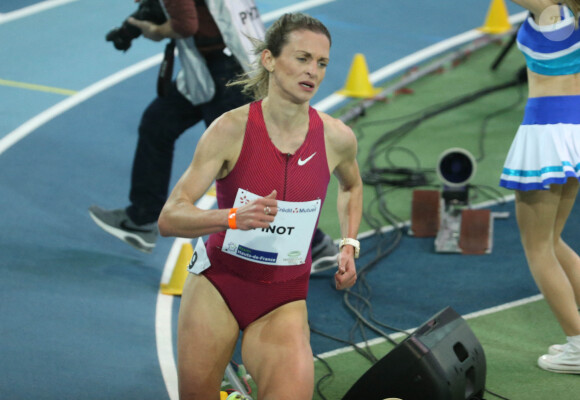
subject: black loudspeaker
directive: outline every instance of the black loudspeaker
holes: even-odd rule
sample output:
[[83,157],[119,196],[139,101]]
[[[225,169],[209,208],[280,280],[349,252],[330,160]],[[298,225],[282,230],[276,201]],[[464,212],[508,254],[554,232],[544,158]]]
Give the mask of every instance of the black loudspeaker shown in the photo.
[[414,333],[399,344],[371,368],[351,387],[342,400],[382,400],[388,398],[398,398],[404,400],[475,400],[483,399],[486,375],[486,362],[483,348],[463,318],[448,306],[419,327]]

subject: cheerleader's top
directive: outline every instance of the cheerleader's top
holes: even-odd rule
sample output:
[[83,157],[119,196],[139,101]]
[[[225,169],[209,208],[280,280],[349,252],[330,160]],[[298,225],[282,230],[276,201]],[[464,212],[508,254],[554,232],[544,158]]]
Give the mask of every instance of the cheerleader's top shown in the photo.
[[550,25],[538,25],[531,14],[522,24],[517,35],[517,45],[524,55],[529,69],[536,73],[544,75],[568,75],[580,72],[580,29],[576,29],[574,16],[568,8],[560,5],[560,21]]

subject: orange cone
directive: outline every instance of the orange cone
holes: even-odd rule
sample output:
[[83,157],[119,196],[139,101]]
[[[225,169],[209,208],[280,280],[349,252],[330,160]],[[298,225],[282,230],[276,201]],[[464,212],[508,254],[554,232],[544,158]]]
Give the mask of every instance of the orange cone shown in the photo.
[[374,89],[370,81],[368,69],[365,58],[362,54],[355,54],[346,82],[345,87],[337,92],[339,94],[350,97],[365,98],[372,98],[382,91],[379,89]]
[[484,26],[477,28],[485,33],[494,34],[499,34],[507,32],[511,29],[511,25],[509,19],[508,12],[504,0],[493,0],[489,8]]

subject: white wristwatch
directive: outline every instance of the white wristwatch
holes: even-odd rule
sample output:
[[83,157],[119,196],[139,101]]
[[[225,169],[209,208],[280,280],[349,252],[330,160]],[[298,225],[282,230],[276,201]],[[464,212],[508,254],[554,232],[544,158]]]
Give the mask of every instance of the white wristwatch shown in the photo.
[[352,245],[355,251],[354,256],[354,258],[358,258],[359,257],[360,247],[360,243],[358,240],[350,238],[343,238],[340,242],[339,246],[339,250],[343,250],[341,249],[346,245]]

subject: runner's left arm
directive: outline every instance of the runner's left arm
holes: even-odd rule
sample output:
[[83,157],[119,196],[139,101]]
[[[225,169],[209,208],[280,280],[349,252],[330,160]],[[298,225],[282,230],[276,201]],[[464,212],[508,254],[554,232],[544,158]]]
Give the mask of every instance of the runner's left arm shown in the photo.
[[[356,157],[357,153],[357,142],[353,131],[341,122],[338,126],[339,131],[336,149],[340,157],[337,165],[333,172],[339,183],[337,202],[337,210],[340,223],[342,237],[356,239],[362,217],[363,197],[363,186]],[[345,289],[353,286],[356,281],[356,269],[354,259],[354,247],[347,245],[341,249],[338,262],[338,270],[335,276],[336,289]]]

